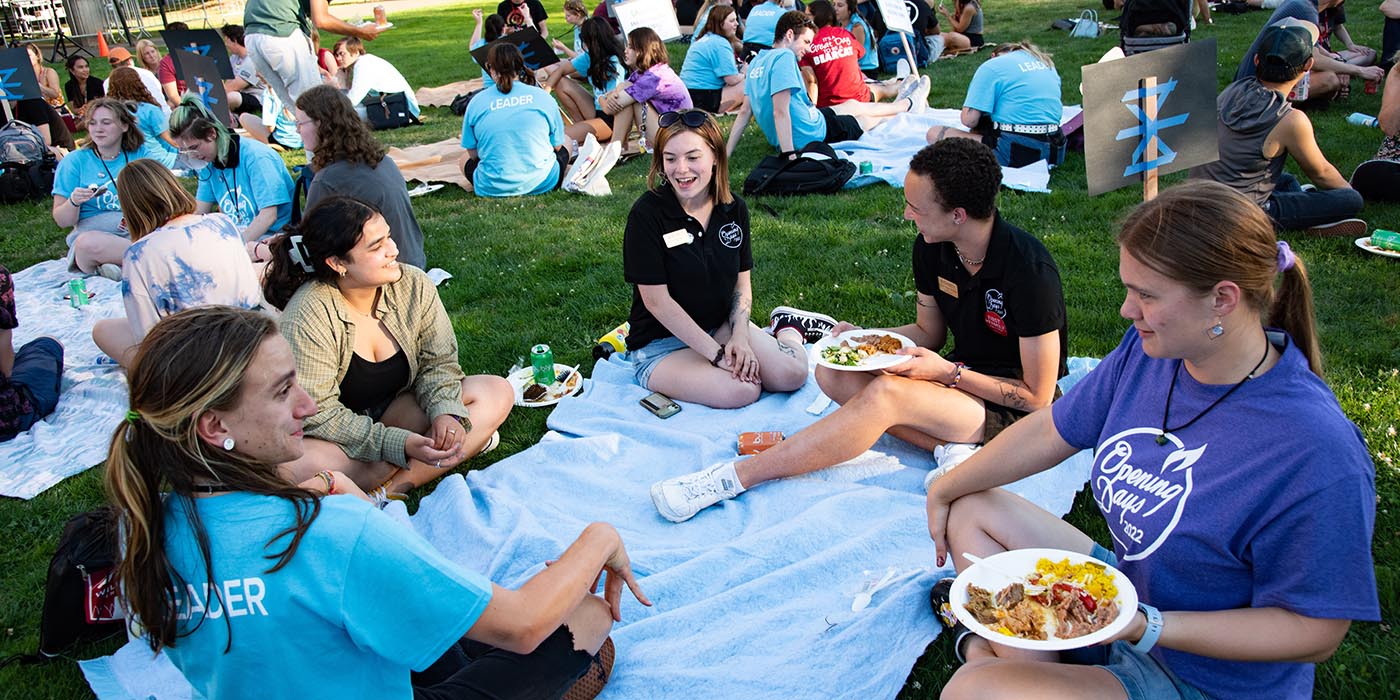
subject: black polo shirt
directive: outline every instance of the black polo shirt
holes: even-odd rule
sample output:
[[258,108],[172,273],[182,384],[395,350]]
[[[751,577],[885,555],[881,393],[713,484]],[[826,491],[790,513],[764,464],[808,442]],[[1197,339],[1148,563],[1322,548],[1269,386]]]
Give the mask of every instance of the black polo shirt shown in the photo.
[[625,279],[634,286],[627,345],[629,349],[639,348],[654,340],[674,335],[646,309],[636,285],[665,284],[670,295],[702,329],[711,330],[728,320],[738,273],[752,269],[751,241],[749,215],[745,203],[737,197],[729,204],[715,203],[706,228],[685,212],[668,185],[657,191],[646,191],[630,210],[624,236],[623,266]]
[[947,359],[965,363],[970,369],[993,376],[1020,379],[1024,378],[1019,345],[1020,338],[1039,336],[1057,329],[1060,341],[1059,377],[1067,375],[1067,332],[1066,311],[1059,274],[1054,260],[1041,242],[1026,232],[1005,222],[997,213],[983,265],[975,277],[962,265],[951,242],[928,244],[918,235],[913,246],[913,269],[917,291],[934,298],[955,343]]

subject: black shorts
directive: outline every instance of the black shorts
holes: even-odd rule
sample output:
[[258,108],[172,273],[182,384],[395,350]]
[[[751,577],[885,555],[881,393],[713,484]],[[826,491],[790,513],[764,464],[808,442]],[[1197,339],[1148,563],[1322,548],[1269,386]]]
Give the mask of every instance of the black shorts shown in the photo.
[[964,35],[969,39],[971,48],[977,48],[983,46],[985,41],[982,33],[965,33]]
[[818,108],[824,118],[826,126],[826,135],[823,141],[828,144],[843,141],[860,139],[864,132],[859,123],[854,117],[847,115],[839,115],[828,107]]
[[719,114],[721,105],[723,89],[688,89],[694,107],[715,114]]
[[239,108],[234,112],[237,114],[248,114],[261,115],[263,109],[261,101],[257,96],[250,93],[242,92],[242,101]]
[[604,112],[600,110],[597,113],[596,117],[604,122],[610,130],[613,129],[615,121],[615,115]]
[[742,44],[741,59],[745,64],[751,62],[753,57],[762,51],[771,49],[773,47],[752,42],[745,42]]
[[[1022,411],[984,400],[985,420],[982,444],[989,442],[1001,432],[1018,420],[1026,416],[1028,412]],[[1057,385],[1054,398],[1059,399],[1062,393]]]
[[[569,149],[563,145],[555,149],[555,155],[559,165],[559,175],[558,180],[554,186],[554,189],[559,189],[563,183],[569,167],[570,157]],[[481,162],[479,158],[473,158],[467,160],[463,165],[463,173],[469,184],[473,182],[474,171],[477,169]]]
[[413,697],[417,700],[460,700],[466,698],[560,698],[590,667],[593,658],[584,651],[574,650],[573,634],[562,625],[531,653],[526,655],[517,654],[465,639],[454,645],[437,661],[421,673],[412,674]]

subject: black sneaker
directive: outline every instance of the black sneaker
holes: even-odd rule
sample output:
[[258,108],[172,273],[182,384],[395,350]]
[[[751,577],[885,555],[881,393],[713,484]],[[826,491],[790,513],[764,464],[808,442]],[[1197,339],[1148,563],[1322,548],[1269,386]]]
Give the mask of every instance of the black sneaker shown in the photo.
[[785,306],[780,306],[773,309],[770,315],[770,323],[769,330],[776,336],[777,332],[785,327],[792,327],[800,331],[806,343],[813,343],[828,335],[836,323],[835,319],[829,316]]
[[935,614],[952,636],[954,653],[959,662],[967,662],[962,652],[962,646],[965,639],[968,635],[972,634],[971,630],[961,623],[954,615],[950,601],[950,593],[954,578],[948,577],[939,580],[932,588],[930,592],[930,604]]

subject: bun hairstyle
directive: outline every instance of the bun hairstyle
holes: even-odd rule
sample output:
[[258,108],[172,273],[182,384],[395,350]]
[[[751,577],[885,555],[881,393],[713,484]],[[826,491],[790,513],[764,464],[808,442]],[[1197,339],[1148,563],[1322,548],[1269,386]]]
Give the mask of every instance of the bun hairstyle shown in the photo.
[[1293,254],[1291,264],[1280,270],[1279,245],[1271,219],[1262,209],[1233,189],[1213,181],[1187,180],[1139,206],[1125,218],[1117,238],[1119,245],[1145,266],[1202,294],[1208,294],[1220,281],[1232,281],[1241,288],[1244,304],[1259,314],[1261,323],[1286,330],[1307,358],[1312,371],[1321,378],[1324,369],[1317,337],[1311,286],[1302,259]]
[[350,252],[362,237],[365,224],[381,213],[371,205],[349,197],[333,196],[320,201],[309,210],[295,228],[289,229],[270,243],[271,258],[264,273],[263,292],[265,300],[277,309],[284,309],[291,298],[305,283],[315,280],[334,285],[340,275],[324,261],[328,258],[350,260]]

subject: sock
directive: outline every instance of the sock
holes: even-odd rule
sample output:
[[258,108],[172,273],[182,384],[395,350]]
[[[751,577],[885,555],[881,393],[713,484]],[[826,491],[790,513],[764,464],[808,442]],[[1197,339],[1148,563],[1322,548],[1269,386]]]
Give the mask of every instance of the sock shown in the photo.
[[744,492],[746,489],[741,483],[737,475],[734,462],[727,462],[713,469],[711,474],[714,479],[718,480],[721,487],[724,491],[732,492],[736,495]]

